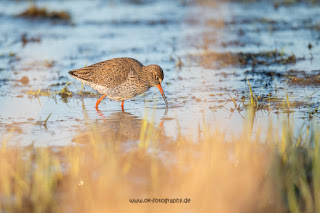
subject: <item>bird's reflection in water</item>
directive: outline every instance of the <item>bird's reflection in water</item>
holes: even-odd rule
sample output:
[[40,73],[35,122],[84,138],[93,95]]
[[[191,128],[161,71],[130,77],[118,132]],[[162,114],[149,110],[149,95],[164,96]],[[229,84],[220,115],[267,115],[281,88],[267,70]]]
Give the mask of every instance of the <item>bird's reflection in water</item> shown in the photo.
[[145,134],[155,134],[157,137],[157,139],[165,139],[166,137],[164,134],[163,120],[157,125],[153,124],[153,123],[143,119],[130,113],[124,112],[117,112],[113,113],[106,117],[103,112],[97,109],[97,114],[101,117],[100,122],[95,122],[92,124],[87,126],[90,130],[79,134],[73,139],[74,142],[81,143],[87,143],[93,139],[102,140],[107,142],[118,143],[125,143],[127,142],[132,145],[137,144],[141,136],[141,131],[145,130]]
[[141,126],[142,124],[142,119],[129,113],[125,112],[115,112],[108,116],[101,125],[102,130],[104,134],[109,134],[113,135],[113,137],[117,142],[136,141],[139,139]]
[[[104,158],[107,155],[106,161],[111,160],[115,157],[115,161],[120,163],[117,166],[122,169],[133,184],[132,185],[135,192],[139,189],[144,189],[149,187],[155,176],[149,174],[155,174],[155,169],[160,169],[167,172],[167,165],[173,165],[176,161],[174,151],[177,150],[177,143],[173,143],[171,138],[165,135],[163,121],[163,117],[159,125],[159,120],[154,121],[145,119],[127,112],[115,112],[109,115],[101,111],[97,111],[99,119],[94,121],[85,122],[86,131],[78,134],[73,141],[84,145],[79,147],[87,152],[94,151],[98,157]],[[84,114],[89,111],[84,110]]]

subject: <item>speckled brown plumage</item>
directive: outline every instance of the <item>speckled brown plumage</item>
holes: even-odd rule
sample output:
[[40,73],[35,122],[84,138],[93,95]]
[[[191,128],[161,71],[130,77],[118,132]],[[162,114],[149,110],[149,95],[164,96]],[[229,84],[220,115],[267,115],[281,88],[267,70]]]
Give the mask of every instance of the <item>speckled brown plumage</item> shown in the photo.
[[[146,91],[151,87],[158,87],[167,105],[167,102],[165,96],[162,90],[161,83],[164,77],[163,72],[160,66],[154,65],[143,66],[140,62],[132,58],[116,58],[104,61],[82,68],[70,71],[69,74],[73,77],[90,86],[102,94],[113,100],[119,101],[123,101],[131,98]],[[96,107],[98,107],[103,95],[97,102]]]

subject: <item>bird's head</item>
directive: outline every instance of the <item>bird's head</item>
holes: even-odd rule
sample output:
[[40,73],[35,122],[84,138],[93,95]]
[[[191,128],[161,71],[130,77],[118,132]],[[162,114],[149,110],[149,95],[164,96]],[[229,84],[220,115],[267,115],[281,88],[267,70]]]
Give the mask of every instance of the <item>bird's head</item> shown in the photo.
[[153,65],[144,66],[143,68],[147,75],[148,75],[148,79],[150,87],[157,87],[160,91],[163,98],[167,106],[168,106],[168,103],[162,88],[161,84],[164,78],[164,76],[162,68],[160,66],[156,65],[153,64]]

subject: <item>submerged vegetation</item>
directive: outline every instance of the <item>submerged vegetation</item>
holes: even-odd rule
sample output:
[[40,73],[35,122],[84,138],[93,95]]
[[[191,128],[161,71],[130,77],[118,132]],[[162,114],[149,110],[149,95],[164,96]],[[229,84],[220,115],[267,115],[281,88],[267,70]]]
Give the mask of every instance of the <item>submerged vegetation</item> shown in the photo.
[[215,67],[216,68],[220,68],[228,66],[239,66],[250,65],[253,67],[257,65],[263,65],[268,66],[274,64],[286,65],[287,64],[295,64],[297,60],[302,60],[305,58],[296,58],[295,54],[285,56],[283,52],[279,52],[276,50],[272,51],[268,51],[264,52],[252,53],[236,52],[238,53],[226,52],[222,53],[205,51],[204,53],[195,55],[196,54],[190,54],[188,57],[189,60],[194,61],[198,63],[204,67],[209,68]]
[[71,19],[71,17],[69,13],[64,11],[49,11],[44,7],[41,8],[36,6],[36,5],[33,4],[23,12],[22,13],[18,15],[18,17],[33,18],[47,19],[54,20],[59,20],[70,21]]

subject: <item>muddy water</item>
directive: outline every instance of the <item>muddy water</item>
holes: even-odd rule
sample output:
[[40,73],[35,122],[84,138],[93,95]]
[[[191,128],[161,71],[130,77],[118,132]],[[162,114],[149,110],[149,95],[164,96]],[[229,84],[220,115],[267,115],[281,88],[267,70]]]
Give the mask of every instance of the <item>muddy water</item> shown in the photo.
[[[313,122],[319,123],[319,114],[315,111],[319,106],[319,94],[320,50],[319,46],[320,32],[320,17],[316,15],[320,6],[300,4],[276,7],[268,3],[222,3],[211,5],[191,3],[187,4],[177,1],[157,1],[152,3],[138,4],[132,2],[120,3],[113,1],[98,1],[38,1],[36,6],[45,7],[49,10],[66,11],[71,14],[71,21],[63,21],[38,18],[33,19],[16,17],[30,6],[30,2],[20,1],[0,1],[0,134],[2,138],[10,137],[11,144],[28,145],[32,143],[38,145],[61,146],[71,144],[88,125],[95,124],[132,142],[138,139],[142,119],[146,114],[149,122],[162,129],[166,137],[176,137],[178,132],[196,139],[200,133],[204,122],[210,124],[210,128],[225,128],[239,132],[244,126],[244,117],[250,117],[252,123],[257,124],[270,120],[276,123],[283,118],[295,121],[295,129],[305,128]],[[157,88],[152,88],[144,94],[125,102],[125,113],[121,112],[120,103],[104,99],[98,113],[94,107],[98,95],[77,95],[78,89],[73,85],[68,85],[68,89],[75,94],[71,97],[63,97],[51,94],[38,96],[34,91],[40,90],[54,92],[59,91],[71,80],[79,89],[82,85],[68,75],[67,71],[114,57],[133,57],[145,64],[158,64],[164,69],[165,77],[163,85],[170,107],[166,110],[165,105]],[[270,104],[268,108],[260,109],[256,113],[248,112],[245,105],[250,101],[249,85],[246,76],[249,80],[253,91],[257,96],[266,97],[271,96],[277,98],[278,102]],[[286,112],[284,105],[287,93],[290,104],[290,113]],[[89,87],[85,86],[85,91],[94,92]],[[23,43],[23,37],[31,41]],[[235,111],[235,102],[239,108]],[[305,78],[309,81],[298,81]]]

